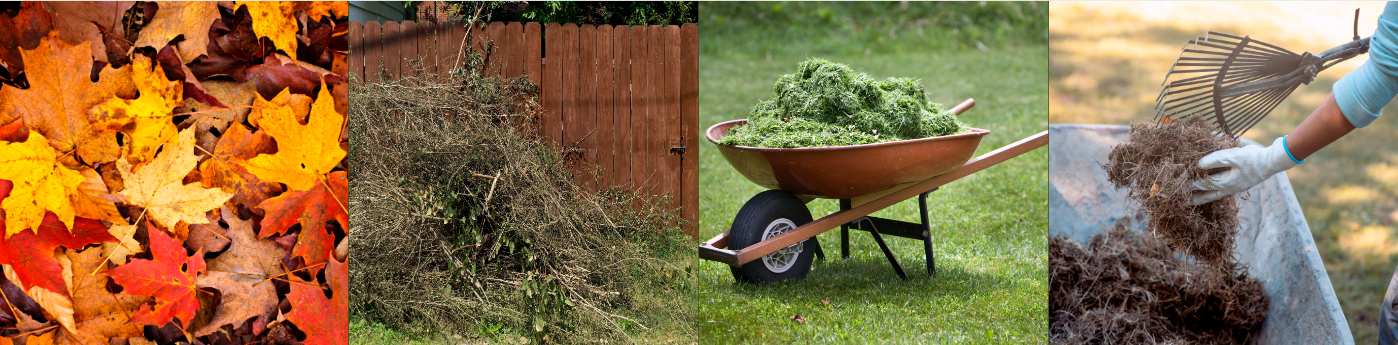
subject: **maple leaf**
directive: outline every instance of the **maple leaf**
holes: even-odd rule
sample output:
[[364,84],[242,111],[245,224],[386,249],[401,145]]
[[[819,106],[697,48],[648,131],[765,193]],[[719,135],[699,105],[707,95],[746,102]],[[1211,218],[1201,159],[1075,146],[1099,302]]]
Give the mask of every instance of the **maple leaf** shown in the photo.
[[182,62],[187,63],[191,62],[198,57],[205,54],[209,39],[209,29],[215,19],[220,17],[217,2],[185,1],[157,1],[159,8],[154,17],[141,32],[134,45],[136,47],[153,47],[159,50],[171,41],[177,37],[182,36],[183,40],[178,45]]
[[[226,233],[232,241],[229,249],[208,262],[208,274],[199,278],[197,286],[217,289],[222,295],[221,301],[210,322],[200,329],[194,332],[195,336],[203,336],[217,331],[224,325],[231,324],[235,329],[242,326],[243,322],[253,317],[261,317],[266,322],[273,316],[280,301],[272,279],[285,274],[281,261],[286,255],[285,249],[275,241],[259,238],[254,233],[252,221],[239,218],[236,213],[225,205],[221,210],[222,218],[228,225]],[[260,329],[253,332],[260,333]]]
[[271,137],[263,131],[252,133],[240,123],[230,126],[231,130],[227,131],[219,141],[210,158],[201,163],[199,167],[202,185],[211,188],[220,188],[226,192],[235,193],[231,200],[252,210],[273,195],[280,193],[282,189],[280,184],[264,181],[246,169],[246,161],[259,155],[273,152],[276,146]]
[[75,211],[70,198],[86,178],[79,172],[57,162],[57,154],[42,134],[31,131],[27,140],[23,142],[11,142],[0,145],[0,179],[8,180],[13,183],[13,195],[0,202],[0,207],[6,211],[5,228],[5,236],[9,237],[26,229],[33,229],[36,233],[47,212],[53,212],[66,228],[71,228],[75,217]]
[[149,304],[143,305],[139,311],[130,317],[132,321],[150,325],[164,325],[173,320],[180,320],[184,325],[188,325],[199,307],[198,290],[196,283],[197,276],[206,271],[202,248],[192,256],[186,256],[186,250],[180,243],[163,232],[164,231],[149,231],[151,259],[133,259],[128,263],[112,269],[107,273],[129,293],[153,297],[155,303],[153,307]]
[[4,66],[12,77],[19,75],[24,69],[22,58],[20,54],[20,49],[35,49],[40,40],[48,35],[48,31],[52,28],[52,18],[47,11],[42,10],[39,6],[23,6],[14,17],[0,16],[0,66]]
[[348,216],[346,207],[348,198],[346,172],[338,171],[329,174],[326,185],[318,185],[307,191],[289,191],[279,196],[267,200],[260,205],[266,214],[262,221],[259,236],[266,237],[283,232],[288,228],[299,223],[303,226],[291,253],[293,257],[302,256],[308,266],[326,262],[335,248],[334,237],[327,229],[326,224],[329,220],[337,220],[343,229],[348,229]]
[[272,114],[276,112],[270,110],[285,107],[291,108],[293,113],[300,119],[304,119],[306,114],[310,112],[311,105],[315,100],[307,95],[297,94],[289,90],[284,89],[269,99],[259,93],[259,97],[255,97],[253,103],[252,111],[248,114],[247,121],[257,128],[264,128],[260,121],[264,114]]
[[53,32],[58,33],[60,38],[69,43],[90,42],[94,45],[89,55],[94,61],[107,62],[107,52],[108,48],[103,46],[104,42],[101,30],[114,31],[98,23],[121,23],[121,18],[124,12],[134,4],[134,2],[111,2],[73,1],[71,2],[43,2],[42,5],[50,9],[54,17],[53,24]]
[[[50,140],[49,144],[65,155],[74,153],[88,163],[103,163],[115,160],[119,154],[115,132],[96,129],[91,126],[90,108],[113,97],[134,98],[137,90],[131,79],[131,68],[125,67],[120,69],[104,68],[99,75],[99,81],[95,83],[90,80],[92,62],[89,42],[70,45],[59,40],[53,32],[33,50],[22,50],[21,54],[26,62],[26,74],[31,85],[29,89],[6,87],[0,88],[0,114],[18,115],[30,129],[40,132]],[[69,165],[79,165],[73,160]]]
[[173,229],[180,221],[189,224],[203,224],[208,222],[205,213],[218,207],[233,196],[221,190],[203,188],[196,184],[184,184],[181,180],[195,168],[199,157],[194,154],[194,130],[188,129],[180,132],[178,142],[166,144],[164,150],[149,163],[134,172],[129,160],[117,160],[117,167],[127,187],[117,194],[128,198],[128,203],[145,207],[150,219],[167,229]]
[[60,254],[65,263],[64,277],[69,280],[74,312],[73,316],[73,330],[65,329],[56,335],[58,343],[87,344],[107,343],[109,338],[120,338],[139,337],[143,335],[143,326],[133,322],[128,318],[150,301],[151,297],[121,293],[113,294],[107,290],[108,275],[102,251],[93,249],[81,251],[70,249]]
[[346,263],[330,260],[325,267],[325,276],[331,291],[330,298],[326,298],[323,289],[313,282],[295,281],[290,284],[291,290],[287,297],[293,309],[285,315],[294,325],[308,336],[303,344],[348,344],[348,326],[345,321],[348,315],[348,272]]
[[247,169],[264,180],[285,183],[290,190],[305,191],[325,181],[325,177],[348,153],[340,147],[338,140],[345,120],[344,115],[335,111],[334,101],[327,87],[322,87],[318,96],[312,105],[306,124],[301,124],[290,108],[258,109],[261,114],[259,126],[277,141],[278,150],[276,154],[262,154],[248,161]]
[[153,64],[151,60],[138,54],[132,62],[133,78],[140,93],[139,99],[130,100],[114,97],[93,107],[90,116],[99,126],[109,130],[122,130],[129,134],[130,150],[128,157],[133,158],[138,162],[147,162],[155,155],[157,148],[173,139],[177,129],[171,120],[173,108],[183,104],[183,86],[180,82],[167,79],[161,67]]
[[274,1],[253,1],[247,2],[239,1],[235,4],[246,6],[252,18],[252,29],[258,35],[270,39],[274,46],[278,47],[294,60],[296,59],[297,43],[296,33],[300,27],[296,15],[297,11],[305,12],[311,20],[318,20],[324,16],[343,15],[347,13],[348,6],[346,2],[340,1],[310,1],[304,2]]
[[[90,244],[117,241],[112,235],[108,233],[108,227],[94,220],[79,218],[75,219],[71,231],[67,229],[52,212],[47,212],[38,231],[30,232],[21,231],[0,242],[0,264],[12,265],[18,278],[29,286],[41,287],[51,291],[67,291],[66,286],[62,278],[62,268],[53,254],[55,249],[59,247],[78,249]],[[0,200],[7,198],[11,191],[13,184],[8,181],[0,180]]]

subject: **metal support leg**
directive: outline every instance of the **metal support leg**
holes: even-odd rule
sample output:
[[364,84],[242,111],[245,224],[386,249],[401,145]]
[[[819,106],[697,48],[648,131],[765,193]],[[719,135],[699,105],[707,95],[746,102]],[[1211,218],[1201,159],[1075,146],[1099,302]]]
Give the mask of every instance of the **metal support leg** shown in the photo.
[[927,207],[927,199],[930,193],[937,190],[935,187],[934,189],[919,195],[919,205],[921,221],[923,230],[922,234],[926,258],[926,263],[929,276],[936,277],[935,258],[930,235],[930,222]]
[[[849,249],[849,228],[848,224],[843,224],[841,227],[841,249],[842,259],[848,259],[850,254]],[[851,209],[851,203],[850,199],[840,199],[840,210],[843,211]]]
[[908,281],[908,277],[902,268],[878,231],[876,227],[871,226],[871,230],[869,232],[873,237],[882,250],[884,254],[900,278]]

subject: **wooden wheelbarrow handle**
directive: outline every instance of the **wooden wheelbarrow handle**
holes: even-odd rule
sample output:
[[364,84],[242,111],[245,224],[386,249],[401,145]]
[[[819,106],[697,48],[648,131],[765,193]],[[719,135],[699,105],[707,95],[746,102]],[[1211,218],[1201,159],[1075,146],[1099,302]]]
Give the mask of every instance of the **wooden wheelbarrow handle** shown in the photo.
[[[735,266],[740,266],[766,255],[805,240],[849,222],[863,217],[929,190],[946,184],[1045,145],[1048,143],[1048,132],[1044,131],[972,159],[959,168],[911,185],[847,210],[836,212],[743,249],[735,250],[721,249],[727,246],[727,231],[699,245],[700,258],[726,263]],[[975,104],[971,99],[956,108]]]

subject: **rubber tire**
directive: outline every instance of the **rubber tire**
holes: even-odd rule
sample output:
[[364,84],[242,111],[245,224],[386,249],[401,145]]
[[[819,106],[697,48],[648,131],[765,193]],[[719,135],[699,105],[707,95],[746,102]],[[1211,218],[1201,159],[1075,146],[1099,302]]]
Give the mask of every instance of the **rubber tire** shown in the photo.
[[[784,217],[798,227],[812,221],[811,213],[803,201],[794,194],[784,190],[768,190],[753,197],[746,202],[735,217],[729,235],[728,246],[729,250],[738,250],[761,242],[763,234],[770,223]],[[792,267],[781,273],[775,273],[769,270],[760,259],[752,261],[740,267],[729,266],[736,281],[744,283],[761,284],[771,283],[789,279],[802,279],[809,272],[818,244],[813,237],[802,242],[803,250],[798,256]]]

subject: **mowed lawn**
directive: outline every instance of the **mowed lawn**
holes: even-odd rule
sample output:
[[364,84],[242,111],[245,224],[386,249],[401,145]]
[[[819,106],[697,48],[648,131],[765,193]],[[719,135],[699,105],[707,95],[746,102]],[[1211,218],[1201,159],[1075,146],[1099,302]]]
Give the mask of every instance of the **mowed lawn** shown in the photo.
[[[931,195],[929,203],[938,277],[927,277],[921,241],[892,237],[885,238],[912,280],[902,281],[896,275],[869,234],[851,230],[851,258],[840,259],[838,229],[819,236],[828,258],[816,263],[806,279],[762,286],[735,283],[727,265],[703,260],[697,274],[698,293],[693,298],[700,343],[830,343],[863,342],[919,343],[1042,343],[1047,341],[1047,151],[1044,147],[949,184]],[[882,79],[896,76],[921,78],[930,99],[952,106],[967,98],[977,99],[977,105],[960,117],[970,125],[990,130],[977,151],[977,156],[1047,129],[1047,46],[1041,45],[911,53],[854,53],[817,55]],[[703,48],[700,57],[700,130],[722,121],[745,118],[757,100],[773,97],[772,84],[781,75],[795,72],[797,64],[811,56],[801,53],[744,54]],[[764,190],[738,174],[707,140],[700,140],[700,235],[704,240],[727,230],[738,210],[748,199]],[[881,217],[917,222],[916,197],[874,214]],[[808,204],[817,219],[838,209],[837,201],[820,199]],[[801,314],[804,324],[791,320]]]

